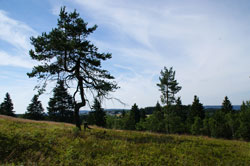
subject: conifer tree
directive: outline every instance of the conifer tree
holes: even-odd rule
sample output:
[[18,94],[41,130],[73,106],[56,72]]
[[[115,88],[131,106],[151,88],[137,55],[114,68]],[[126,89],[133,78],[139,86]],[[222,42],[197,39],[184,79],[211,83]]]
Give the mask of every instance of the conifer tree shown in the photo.
[[164,114],[163,109],[159,103],[158,101],[154,109],[153,113],[150,117],[150,125],[149,127],[151,131],[159,132],[163,132],[165,130],[164,119]]
[[106,123],[106,112],[105,114],[103,107],[102,109],[100,101],[96,98],[94,99],[94,103],[92,107],[93,113],[92,111],[93,117],[94,122],[92,122],[98,126],[100,126],[105,127]]
[[166,106],[170,105],[175,102],[175,94],[179,92],[181,90],[181,86],[178,86],[178,84],[179,84],[175,78],[175,72],[172,67],[168,70],[165,66],[164,69],[160,71],[161,76],[159,77],[160,83],[156,85],[160,88],[161,94],[162,92],[161,99],[162,103],[168,105]]
[[44,110],[42,106],[42,105],[41,101],[38,100],[39,96],[38,95],[34,95],[31,101],[31,102],[27,108],[27,112],[26,110],[24,117],[28,119],[39,120],[43,120],[45,115]]
[[233,108],[231,103],[227,96],[225,96],[225,98],[222,104],[222,106],[221,110],[225,113],[229,113],[233,111]]
[[204,109],[203,104],[200,103],[199,99],[195,94],[194,99],[194,100],[191,106],[190,114],[191,114],[190,116],[194,117],[192,118],[196,117],[199,117],[203,120],[205,116],[205,112]]
[[102,69],[101,62],[109,59],[113,56],[109,53],[99,53],[98,48],[88,40],[88,36],[96,30],[97,26],[95,25],[89,28],[86,23],[79,15],[76,11],[69,13],[66,10],[64,6],[60,12],[59,18],[57,23],[57,27],[52,29],[49,33],[42,33],[42,35],[35,37],[31,37],[31,43],[35,48],[29,52],[32,59],[39,62],[38,66],[34,66],[32,71],[26,74],[31,78],[37,76],[41,86],[37,86],[40,93],[44,92],[47,84],[56,80],[63,80],[68,85],[75,85],[74,92],[73,91],[75,123],[77,127],[81,130],[81,125],[79,113],[80,108],[86,106],[86,103],[90,96],[87,95],[86,92],[92,92],[93,96],[103,97],[107,97],[108,94],[118,88],[116,82],[112,81],[115,78],[106,70]]
[[126,123],[125,126],[126,129],[133,130],[135,129],[136,123],[138,123],[140,120],[140,112],[138,106],[137,107],[136,102],[132,107],[129,113],[129,115]]
[[54,121],[67,122],[72,123],[74,120],[73,111],[74,107],[73,100],[72,96],[68,93],[66,87],[65,89],[64,82],[61,80],[57,82],[57,86],[53,89],[53,97],[49,99],[48,108],[47,106],[48,111],[49,119]]
[[9,93],[6,93],[6,95],[3,102],[1,103],[0,108],[0,114],[5,115],[11,116],[15,116],[15,111],[12,110],[14,109],[12,101],[10,97]]

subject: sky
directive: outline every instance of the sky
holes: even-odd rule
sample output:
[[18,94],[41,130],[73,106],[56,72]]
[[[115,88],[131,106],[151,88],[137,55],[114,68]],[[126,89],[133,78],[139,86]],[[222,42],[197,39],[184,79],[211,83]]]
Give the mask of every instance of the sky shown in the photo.
[[[125,109],[130,108],[135,102],[139,107],[154,106],[160,99],[159,89],[156,85],[159,81],[160,72],[166,65],[167,69],[171,67],[176,71],[176,78],[182,88],[176,96],[180,96],[183,104],[191,104],[196,94],[204,105],[220,105],[226,95],[228,96],[233,105],[239,105],[244,101],[250,99],[250,12],[250,0],[177,0],[136,0],[45,0],[41,1],[35,0],[0,0],[0,102],[2,102],[7,92],[10,94],[16,113],[24,113],[36,91],[34,87],[38,84],[36,78],[29,79],[26,74],[38,63],[30,59],[29,52],[33,47],[30,43],[30,37],[40,35],[44,32],[49,32],[56,27],[60,8],[64,5],[69,12],[75,9],[89,26],[98,25],[97,30],[88,38],[99,48],[99,52],[112,53],[112,59],[104,62],[102,66],[115,76],[115,80],[121,88],[109,95],[119,99],[127,105],[124,105],[114,100],[108,100],[103,103],[103,108],[120,108]],[[45,109],[49,99],[53,94],[50,87],[40,98]],[[90,109],[86,106],[81,109]]]

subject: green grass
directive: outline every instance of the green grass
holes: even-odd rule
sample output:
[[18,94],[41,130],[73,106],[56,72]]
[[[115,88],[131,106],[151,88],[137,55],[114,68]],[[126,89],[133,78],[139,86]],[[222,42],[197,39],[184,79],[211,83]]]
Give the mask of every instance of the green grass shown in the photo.
[[157,134],[145,132],[125,131],[110,130],[99,128],[94,128],[85,132],[83,131],[79,132],[73,125],[58,123],[37,122],[21,120],[0,116],[0,165],[73,165],[98,165],[102,166],[123,165],[146,165],[150,166],[155,165],[228,165],[250,165],[250,143],[241,141],[235,141],[192,136],[178,135],[171,135]]

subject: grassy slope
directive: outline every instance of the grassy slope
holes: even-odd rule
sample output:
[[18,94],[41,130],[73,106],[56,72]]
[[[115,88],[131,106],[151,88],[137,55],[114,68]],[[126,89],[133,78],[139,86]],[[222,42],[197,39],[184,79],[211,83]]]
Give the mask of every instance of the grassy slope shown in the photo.
[[233,141],[203,137],[155,134],[144,132],[107,130],[99,128],[94,128],[85,132],[78,133],[76,129],[71,124],[44,122],[40,122],[11,118],[4,116],[0,116],[0,164],[31,165],[35,163],[39,165],[151,165],[240,165],[250,165],[250,143],[241,141]]

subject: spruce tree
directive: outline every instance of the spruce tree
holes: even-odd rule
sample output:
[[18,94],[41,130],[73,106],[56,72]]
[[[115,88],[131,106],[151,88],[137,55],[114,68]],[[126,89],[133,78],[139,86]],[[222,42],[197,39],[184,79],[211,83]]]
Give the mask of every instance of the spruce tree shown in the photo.
[[92,107],[93,113],[92,111],[94,123],[95,124],[98,126],[100,126],[105,127],[106,125],[106,112],[105,114],[103,107],[102,109],[100,101],[96,98],[94,99],[94,103]]
[[15,111],[12,110],[14,109],[12,101],[10,97],[9,93],[6,93],[6,95],[3,102],[1,103],[0,108],[0,114],[5,115],[11,116],[15,116]]
[[41,101],[38,100],[39,96],[38,95],[34,95],[31,101],[31,102],[27,108],[27,113],[26,111],[24,117],[28,119],[39,120],[43,120],[45,115],[44,110],[42,106],[42,105]]
[[178,86],[178,84],[179,84],[175,78],[175,72],[172,67],[168,70],[165,66],[163,71],[162,69],[160,73],[162,75],[159,77],[160,83],[156,85],[160,88],[161,94],[162,92],[161,99],[162,103],[167,105],[168,106],[175,102],[175,94],[179,92],[181,90],[181,86]]
[[189,131],[191,132],[193,123],[194,123],[196,117],[199,117],[202,121],[205,117],[205,113],[203,105],[200,103],[199,99],[195,94],[194,99],[194,100],[190,108],[189,109],[186,122],[187,122],[187,126]]
[[140,120],[140,112],[138,106],[137,107],[136,102],[132,107],[129,113],[128,119],[127,120],[125,126],[126,129],[133,130],[135,129],[136,123],[138,123]]
[[71,95],[67,92],[67,90],[64,85],[64,81],[61,80],[57,82],[57,86],[53,89],[53,97],[49,99],[48,108],[47,106],[48,111],[49,119],[54,121],[67,122],[71,123],[74,122],[73,110],[74,108],[73,99]]
[[193,118],[195,117],[199,117],[203,120],[205,116],[205,112],[204,109],[203,104],[200,103],[199,99],[195,94],[194,99],[194,100],[191,106],[191,108],[190,113]]
[[233,111],[233,108],[231,103],[227,96],[225,96],[225,98],[222,104],[222,106],[221,110],[225,113],[229,113]]

